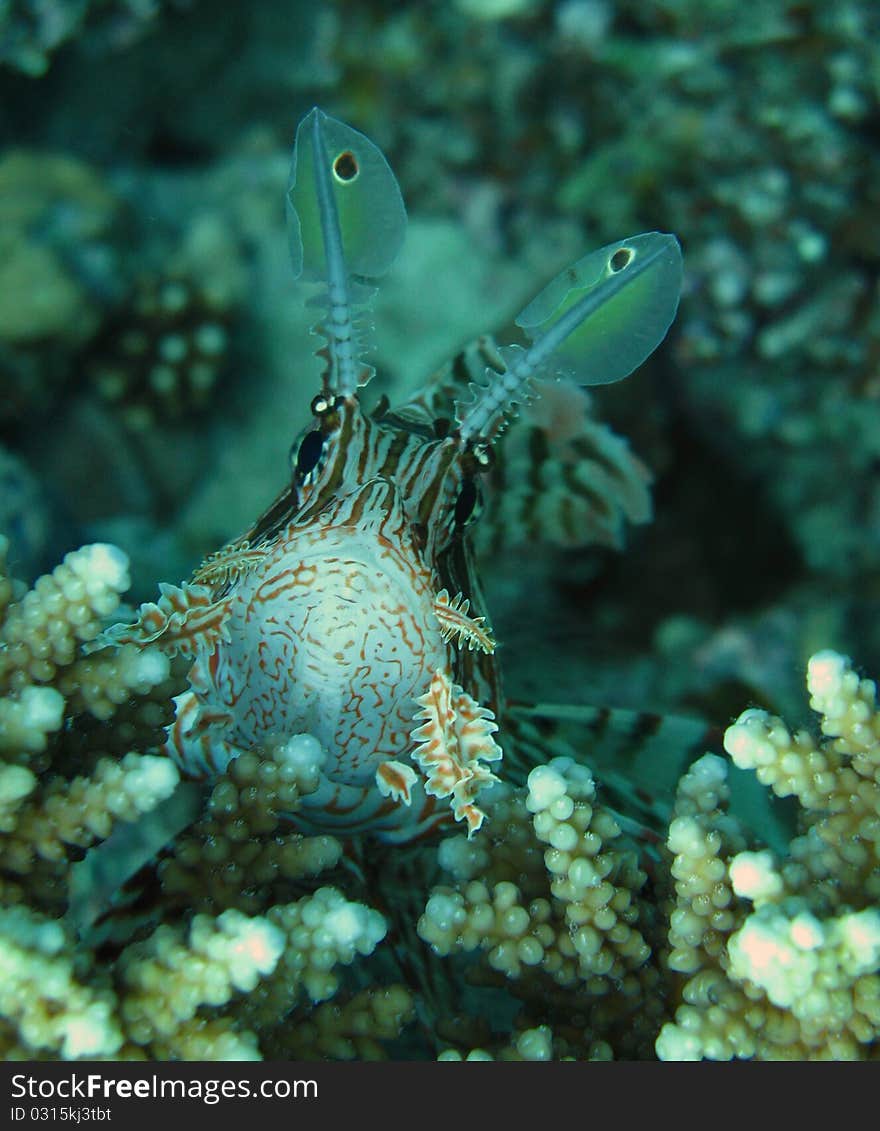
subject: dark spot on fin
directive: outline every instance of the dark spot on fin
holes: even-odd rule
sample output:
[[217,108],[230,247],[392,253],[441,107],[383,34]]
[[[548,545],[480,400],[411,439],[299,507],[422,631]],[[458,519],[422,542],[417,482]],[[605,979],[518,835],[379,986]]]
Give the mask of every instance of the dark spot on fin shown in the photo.
[[346,150],[337,155],[333,163],[333,172],[336,179],[342,183],[349,183],[357,178],[361,169],[354,153],[350,150]]
[[616,250],[609,260],[608,265],[612,273],[618,273],[629,265],[634,257],[634,253],[632,249],[627,247],[623,247]]

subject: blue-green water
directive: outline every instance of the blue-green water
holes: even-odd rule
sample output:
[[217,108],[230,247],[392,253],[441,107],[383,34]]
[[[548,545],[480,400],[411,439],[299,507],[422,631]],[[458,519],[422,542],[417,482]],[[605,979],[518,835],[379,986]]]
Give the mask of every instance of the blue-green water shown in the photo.
[[[880,14],[875,3],[690,3],[685,0],[509,0],[504,4],[230,3],[160,0],[153,4],[21,1],[0,7],[0,532],[9,538],[8,573],[28,585],[76,546],[110,541],[130,556],[133,604],[154,599],[159,582],[184,579],[203,557],[247,528],[287,480],[289,447],[307,420],[319,373],[309,311],[291,273],[283,201],[296,124],[314,103],[361,130],[379,145],[397,175],[409,215],[407,243],[374,302],[371,361],[378,371],[363,400],[402,399],[479,332],[504,332],[520,307],[565,265],[625,234],[674,231],[684,250],[684,286],[677,318],[663,346],[624,383],[591,392],[590,417],[615,431],[652,484],[653,508],[614,535],[550,531],[558,498],[534,448],[519,455],[499,490],[520,507],[515,523],[500,505],[490,509],[481,572],[510,696],[693,715],[721,728],[747,706],[766,706],[796,725],[808,719],[802,671],[812,652],[834,647],[868,674],[880,672],[880,304]],[[543,426],[552,444],[564,430],[552,415]]]

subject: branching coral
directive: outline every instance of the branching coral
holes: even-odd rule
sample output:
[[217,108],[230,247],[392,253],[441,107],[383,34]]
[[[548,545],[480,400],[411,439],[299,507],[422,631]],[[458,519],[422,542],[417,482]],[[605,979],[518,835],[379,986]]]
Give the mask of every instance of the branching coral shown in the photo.
[[[803,732],[791,735],[782,722],[760,711],[747,711],[725,734],[725,747],[739,768],[750,769],[780,797],[796,796],[801,805],[798,828],[784,856],[777,861],[731,809],[727,762],[707,753],[681,778],[664,850],[658,858],[649,841],[629,837],[599,801],[590,772],[566,757],[531,771],[526,792],[510,791],[492,809],[486,837],[471,849],[457,839],[442,846],[439,859],[456,884],[432,889],[418,932],[440,955],[481,951],[500,981],[472,963],[462,971],[475,985],[489,982],[523,1005],[512,1044],[496,1036],[469,1053],[469,1058],[512,1057],[538,1021],[547,1056],[650,1055],[651,1045],[661,1059],[865,1058],[875,1054],[880,1028],[880,910],[877,906],[880,726],[873,682],[860,680],[843,657],[826,651],[813,657],[807,673],[812,706],[821,714],[821,740]],[[551,990],[554,981],[570,991],[563,1002]],[[461,1035],[455,1041],[462,1052],[470,1047]]]
[[[248,1019],[281,1020],[302,990],[314,1001],[329,997],[338,985],[333,966],[370,952],[385,932],[380,915],[345,900],[337,890],[324,888],[297,904],[275,908],[269,917],[249,917],[231,908],[218,916],[196,915],[186,929],[163,924],[145,939],[128,945],[108,971],[82,948],[76,949],[68,929],[61,923],[19,907],[0,912],[2,988],[0,992],[0,1044],[7,1056],[52,1052],[68,1060],[83,1057],[150,1057],[156,1059],[259,1059],[258,1036],[247,1026]],[[396,1035],[396,1027],[408,1014],[408,1002],[398,991],[384,1003],[378,998],[373,1009],[387,1035]],[[349,1022],[357,1032],[357,1010],[371,1009],[370,1001],[353,1006]],[[229,1013],[216,1012],[235,999]]]
[[[675,853],[676,901],[672,930],[681,946],[670,958],[672,967],[687,974],[674,1022],[664,1027],[656,1045],[660,1057],[847,1058],[869,1057],[877,1042],[880,1019],[880,909],[877,905],[880,747],[880,723],[873,681],[861,680],[842,656],[822,651],[809,662],[807,680],[812,706],[821,716],[822,741],[803,731],[792,736],[781,720],[759,710],[746,711],[725,734],[725,748],[739,767],[751,770],[780,797],[796,796],[800,804],[800,826],[785,859],[775,861],[770,853],[741,851],[742,838],[725,813],[725,766],[718,760],[704,760],[696,768],[716,784],[702,794],[703,812],[677,816],[670,829],[669,848]],[[702,890],[694,891],[693,876],[703,876]],[[686,788],[679,794],[679,807],[688,806]]]
[[[69,553],[53,572],[42,577],[18,600],[5,600],[0,628],[0,688],[11,693],[12,704],[29,695],[32,703],[50,703],[48,695],[35,700],[32,688],[52,687],[72,702],[77,712],[84,710],[97,719],[108,719],[119,705],[135,694],[144,695],[168,676],[168,661],[156,650],[126,650],[90,657],[83,646],[96,639],[107,618],[118,608],[120,595],[129,587],[127,555],[113,545],[95,544]],[[26,744],[40,750],[52,726],[42,726],[47,721],[38,710],[30,719]],[[12,751],[17,739],[0,729],[0,747]],[[14,585],[4,577],[4,592],[11,598]],[[5,565],[5,540],[0,547]]]
[[[100,647],[99,635],[128,585],[126,555],[111,545],[93,545],[68,554],[63,563],[28,590],[0,574],[0,822],[0,983],[0,1046],[6,1056],[250,1059],[262,1055],[253,1020],[267,1036],[296,1005],[330,999],[341,984],[334,968],[371,953],[387,931],[384,916],[329,886],[303,893],[298,882],[337,865],[342,847],[330,837],[309,838],[279,828],[284,814],[316,787],[323,752],[313,737],[298,736],[237,760],[214,782],[201,817],[177,800],[180,774],[166,753],[151,750],[172,713],[169,661],[152,648]],[[381,1034],[395,1036],[412,1011],[404,990],[350,1000],[336,1024],[337,1044],[347,1039],[379,1056]],[[119,889],[146,865],[153,891],[129,910],[138,883],[105,924],[92,923],[119,902]],[[315,1047],[332,1043],[333,1024],[324,1019]],[[376,1019],[376,1032],[364,1032],[364,1017]],[[179,808],[161,817],[169,799]],[[128,737],[142,749],[123,749]]]
[[227,361],[231,304],[226,296],[216,297],[197,280],[182,276],[140,279],[127,306],[95,344],[87,368],[89,379],[103,399],[120,406],[129,426],[144,431],[155,425],[155,418],[173,418],[207,407]]
[[394,984],[364,991],[341,1003],[336,999],[318,1006],[311,1015],[297,1026],[290,1051],[296,1059],[373,1060],[385,1059],[386,1053],[380,1041],[396,1038],[403,1027],[415,1018],[414,997],[404,985]]
[[304,734],[261,752],[249,752],[231,761],[226,773],[216,780],[201,819],[175,841],[159,868],[160,881],[168,896],[180,895],[193,908],[234,907],[250,911],[267,909],[279,895],[279,886],[330,869],[338,863],[342,850],[339,842],[330,836],[309,837],[283,829],[283,814],[295,810],[299,798],[316,790],[323,753],[316,740]]
[[[83,759],[74,742],[65,752],[64,718],[83,714],[101,722],[110,718],[120,704],[164,686],[169,674],[168,661],[155,650],[120,650],[114,654],[87,656],[85,650],[117,607],[128,582],[126,556],[114,546],[97,544],[69,553],[58,567],[15,600],[16,585],[4,573],[0,587],[2,614],[0,625],[0,791],[3,854],[0,869],[0,888],[7,898],[20,899],[25,876],[40,905],[63,903],[65,874],[71,849],[84,849],[107,836],[116,820],[130,821],[168,797],[178,782],[177,770],[166,760],[132,751],[122,759],[103,755],[99,744]],[[59,770],[64,761],[74,766],[74,773]]]
[[0,1049],[6,1059],[53,1053],[65,1059],[112,1057],[122,1044],[122,1034],[113,1019],[113,999],[105,980],[92,980],[90,967],[75,956],[69,935],[60,922],[45,917],[24,907],[0,908],[0,1015]]
[[652,950],[645,936],[655,933],[655,914],[641,893],[647,877],[613,815],[596,801],[596,788],[589,770],[565,757],[531,771],[525,796],[513,791],[495,806],[485,842],[469,854],[458,841],[446,841],[440,861],[452,870],[460,885],[434,889],[419,924],[419,935],[440,954],[484,950],[490,967],[509,980],[508,991],[526,1005],[526,1017],[559,1021],[558,1009],[581,1022],[554,1024],[566,1055],[586,1056],[613,1031],[631,1054],[642,1052],[651,1032],[652,1010],[643,1005],[657,979],[647,960]]
[[[325,753],[312,735],[299,735],[241,755],[206,786],[185,785],[160,742],[176,682],[166,659],[129,644],[102,646],[101,632],[127,586],[125,555],[101,544],[76,551],[30,590],[0,576],[0,844],[0,1048],[5,1056],[231,1059],[313,1057],[376,1059],[393,1055],[482,1060],[874,1057],[880,1032],[880,719],[873,682],[859,678],[842,656],[826,651],[810,660],[807,684],[822,734],[795,733],[765,711],[747,710],[725,733],[725,749],[736,765],[800,807],[788,849],[775,856],[731,806],[727,760],[713,753],[698,759],[680,780],[665,839],[611,810],[575,742],[530,771],[524,788],[497,781],[484,792],[486,819],[473,836],[386,849],[292,831],[287,819],[316,787]],[[435,883],[437,864],[449,879]]]
[[[72,359],[99,328],[118,291],[121,259],[121,204],[100,171],[67,154],[46,152],[43,145],[30,149],[6,149],[0,161],[0,367],[4,393],[0,408],[0,423],[14,426],[19,440],[23,439],[21,423],[57,410],[58,401],[76,370]],[[0,7],[0,68],[5,46],[2,29],[8,4]]]

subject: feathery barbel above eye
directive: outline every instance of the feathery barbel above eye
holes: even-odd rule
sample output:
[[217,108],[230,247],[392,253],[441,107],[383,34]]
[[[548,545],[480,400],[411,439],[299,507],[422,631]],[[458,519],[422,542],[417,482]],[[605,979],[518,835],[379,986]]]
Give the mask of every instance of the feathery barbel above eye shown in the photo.
[[[675,236],[651,231],[611,244],[584,257],[558,274],[517,316],[516,322],[532,341],[528,347],[512,345],[499,349],[499,369],[487,368],[484,379],[470,385],[470,398],[456,403],[457,437],[463,447],[494,439],[516,412],[516,407],[534,398],[533,379],[570,371],[584,386],[618,382],[644,361],[662,341],[676,313],[682,280],[682,255]],[[360,132],[315,108],[298,125],[287,194],[288,232],[294,275],[325,286],[325,293],[314,300],[325,307],[325,316],[312,329],[326,340],[323,395],[351,397],[375,372],[363,359],[365,322],[354,313],[369,302],[374,292],[373,282],[389,270],[404,240],[407,215],[396,179],[380,149]]]
[[380,149],[360,132],[314,108],[302,119],[297,129],[286,200],[289,244],[295,277],[326,285],[326,316],[314,331],[326,337],[329,370],[325,375],[325,392],[348,397],[372,375],[372,368],[364,363],[353,309],[368,302],[374,293],[370,281],[388,272],[405,238],[406,212],[396,179]]
[[516,321],[533,342],[529,347],[507,346],[499,350],[505,366],[500,373],[487,368],[485,385],[471,385],[472,399],[456,406],[462,442],[495,436],[514,413],[514,405],[526,402],[535,395],[530,383],[536,377],[549,377],[560,370],[573,372],[581,385],[609,384],[623,379],[647,358],[662,341],[676,313],[682,282],[682,256],[675,236],[652,231],[611,244],[584,257],[555,277],[517,316]]
[[682,259],[679,244],[673,235],[652,231],[615,243],[589,254],[561,272],[522,310],[515,321],[536,344],[543,339],[557,366],[571,368],[582,385],[610,384],[624,378],[645,360],[665,337],[677,310],[682,281]]

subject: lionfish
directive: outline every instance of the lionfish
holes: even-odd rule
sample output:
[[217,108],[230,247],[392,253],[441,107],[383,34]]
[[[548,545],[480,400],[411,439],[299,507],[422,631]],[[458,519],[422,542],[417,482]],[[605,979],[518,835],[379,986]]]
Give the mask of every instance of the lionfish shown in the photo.
[[252,527],[209,558],[180,586],[163,585],[159,601],[141,606],[136,624],[111,629],[106,640],[151,644],[191,659],[188,690],[180,695],[164,749],[192,779],[221,773],[237,754],[302,734],[313,735],[327,752],[320,786],[290,818],[303,830],[374,834],[392,843],[409,841],[460,820],[471,836],[485,819],[477,794],[496,778],[503,756],[512,769],[523,759],[524,734],[541,731],[541,711],[512,713],[505,706],[493,633],[475,565],[472,536],[483,487],[504,431],[561,369],[573,370],[580,385],[598,385],[622,380],[661,343],[677,309],[683,271],[676,237],[653,231],[613,243],[580,259],[553,279],[515,318],[525,343],[499,347],[484,337],[421,393],[392,412],[385,399],[368,415],[358,396],[375,371],[365,360],[365,308],[402,246],[407,217],[397,180],[379,148],[357,130],[313,108],[298,126],[287,195],[288,229],[294,272],[321,289],[311,301],[323,311],[312,331],[322,338],[323,376],[311,402],[312,422],[293,444],[285,487]]

